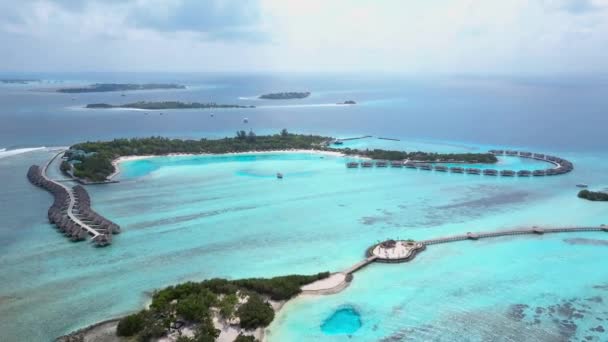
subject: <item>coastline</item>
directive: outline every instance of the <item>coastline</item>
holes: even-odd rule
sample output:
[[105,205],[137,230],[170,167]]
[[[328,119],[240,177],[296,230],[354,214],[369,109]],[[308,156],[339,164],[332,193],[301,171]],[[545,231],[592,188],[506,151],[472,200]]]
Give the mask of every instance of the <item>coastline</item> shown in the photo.
[[[110,181],[121,172],[120,164],[124,162],[131,161],[161,157],[174,157],[197,156],[223,156],[232,155],[273,154],[282,153],[286,154],[293,153],[302,153],[333,156],[336,157],[346,157],[344,153],[332,151],[296,149],[292,150],[277,150],[261,151],[239,152],[222,153],[218,154],[208,153],[173,153],[157,155],[142,155],[122,156],[112,160],[112,164],[116,170],[106,178]],[[366,157],[352,156],[354,157],[364,159],[371,159]]]
[[[125,340],[116,335],[116,329],[121,317],[100,321],[58,337],[53,341],[60,342],[85,341],[108,342],[117,342]],[[269,326],[252,330],[245,330],[239,327],[235,327],[227,322],[220,320],[216,313],[213,317],[214,326],[221,331],[220,336],[215,340],[218,342],[231,342],[242,332],[255,337],[259,342],[267,342],[268,330]],[[275,315],[275,319],[279,313],[287,303],[298,298],[322,296],[324,294],[300,293],[292,298],[285,300],[278,301],[269,299],[268,302],[273,308]],[[164,342],[174,341],[175,335],[170,335],[157,339]],[[193,326],[185,326],[183,330],[190,331]],[[149,307],[151,300],[143,307],[145,308]]]

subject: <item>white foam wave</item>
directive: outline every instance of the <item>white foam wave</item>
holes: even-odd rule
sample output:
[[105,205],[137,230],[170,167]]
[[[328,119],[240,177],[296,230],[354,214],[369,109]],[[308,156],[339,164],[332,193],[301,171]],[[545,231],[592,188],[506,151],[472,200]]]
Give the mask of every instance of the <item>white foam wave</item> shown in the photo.
[[9,150],[5,149],[7,148],[0,149],[0,159],[12,156],[30,152],[45,149],[46,147],[42,146],[44,147],[24,148]]

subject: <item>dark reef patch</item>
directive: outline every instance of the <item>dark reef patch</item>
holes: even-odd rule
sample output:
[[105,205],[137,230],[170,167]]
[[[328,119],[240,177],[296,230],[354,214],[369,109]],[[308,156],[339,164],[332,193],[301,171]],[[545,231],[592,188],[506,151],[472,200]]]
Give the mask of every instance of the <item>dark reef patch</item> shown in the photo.
[[351,334],[358,330],[362,325],[361,317],[358,311],[353,306],[346,306],[338,309],[322,323],[320,328],[325,335],[346,335]]

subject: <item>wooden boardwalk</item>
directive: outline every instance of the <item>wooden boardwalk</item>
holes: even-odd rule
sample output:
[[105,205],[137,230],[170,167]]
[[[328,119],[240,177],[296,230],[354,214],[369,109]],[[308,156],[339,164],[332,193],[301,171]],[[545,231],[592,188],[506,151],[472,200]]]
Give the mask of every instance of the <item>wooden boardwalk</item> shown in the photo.
[[593,226],[585,227],[573,227],[551,228],[540,228],[536,227],[525,229],[519,229],[490,232],[469,233],[465,234],[442,237],[418,242],[428,245],[447,243],[466,240],[474,240],[507,236],[536,234],[537,235],[549,233],[587,232],[598,231],[604,231],[608,232],[608,226],[604,226],[592,227]]
[[342,272],[346,274],[351,274],[357,271],[375,261],[378,257],[376,256],[370,256],[347,269]]
[[49,208],[48,215],[49,221],[57,226],[57,228],[73,241],[77,241],[84,240],[87,235],[91,235],[91,241],[98,246],[106,246],[110,244],[112,240],[112,234],[116,234],[120,232],[120,227],[97,213],[90,208],[90,198],[86,190],[80,185],[71,188],[62,183],[65,180],[58,181],[51,179],[47,174],[49,166],[65,151],[61,151],[52,158],[41,168],[36,165],[32,165],[28,171],[27,178],[35,185],[41,187],[52,193],[54,197],[54,204]]

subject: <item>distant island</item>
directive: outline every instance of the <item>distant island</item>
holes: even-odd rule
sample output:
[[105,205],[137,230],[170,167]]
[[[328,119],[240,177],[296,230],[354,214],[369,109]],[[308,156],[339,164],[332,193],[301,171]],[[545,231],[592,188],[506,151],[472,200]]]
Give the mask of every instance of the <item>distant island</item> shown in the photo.
[[357,103],[353,100],[346,100],[346,101],[339,103],[336,104],[343,105],[353,105]]
[[180,140],[158,137],[126,139],[116,139],[112,141],[100,142],[86,142],[73,145],[65,154],[66,162],[73,166],[65,165],[77,179],[89,182],[105,182],[116,171],[113,161],[119,157],[143,155],[165,155],[178,153],[193,154],[208,154],[241,153],[257,151],[302,150],[325,151],[385,160],[403,160],[407,159],[430,162],[467,162],[494,163],[498,160],[493,154],[485,153],[446,154],[436,153],[375,150],[338,149],[329,147],[334,138],[315,135],[293,134],[284,129],[279,134],[258,136],[252,131],[238,131],[235,137],[228,137],[221,139]]
[[592,201],[608,201],[608,193],[604,192],[597,192],[586,190],[582,190],[578,193],[578,197]]
[[38,79],[0,79],[0,83],[11,84],[26,84],[34,82],[40,82],[40,80]]
[[173,84],[131,84],[109,83],[98,83],[83,87],[76,87],[62,88],[56,89],[57,92],[64,93],[81,93],[104,92],[124,91],[147,90],[170,89],[183,89],[187,88],[183,85]]
[[282,92],[280,93],[274,93],[264,94],[259,96],[260,99],[283,100],[292,99],[302,99],[308,97],[312,93],[308,92]]
[[202,109],[225,108],[255,108],[255,106],[249,105],[249,106],[226,104],[207,103],[191,102],[166,101],[158,102],[153,102],[141,101],[139,102],[118,105],[114,105],[103,103],[99,103],[87,104],[85,108],[94,109],[125,108],[152,110],[167,109]]

